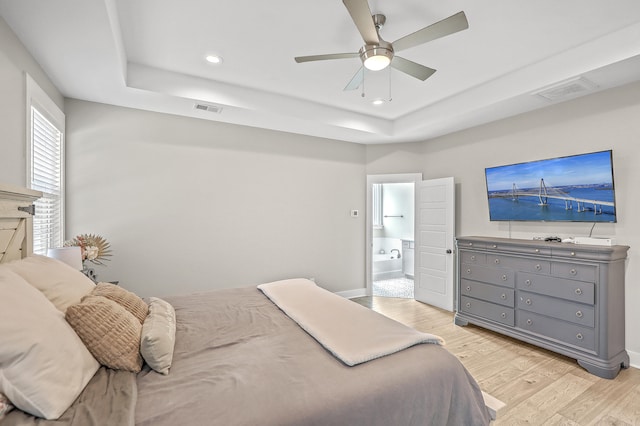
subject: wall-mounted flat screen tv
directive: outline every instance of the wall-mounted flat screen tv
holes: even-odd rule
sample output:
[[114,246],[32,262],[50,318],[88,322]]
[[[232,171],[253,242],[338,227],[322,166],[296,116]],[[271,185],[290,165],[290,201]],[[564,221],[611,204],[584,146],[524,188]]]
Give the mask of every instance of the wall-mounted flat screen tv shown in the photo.
[[604,151],[486,168],[485,173],[490,217],[490,221],[565,221],[588,222],[616,222],[616,213],[612,151]]

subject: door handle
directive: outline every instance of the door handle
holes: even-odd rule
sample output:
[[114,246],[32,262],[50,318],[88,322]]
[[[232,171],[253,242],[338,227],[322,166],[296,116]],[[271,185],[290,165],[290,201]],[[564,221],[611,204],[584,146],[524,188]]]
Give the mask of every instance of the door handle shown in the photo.
[[452,250],[451,249],[447,249],[446,252],[447,254],[451,254],[452,252]]

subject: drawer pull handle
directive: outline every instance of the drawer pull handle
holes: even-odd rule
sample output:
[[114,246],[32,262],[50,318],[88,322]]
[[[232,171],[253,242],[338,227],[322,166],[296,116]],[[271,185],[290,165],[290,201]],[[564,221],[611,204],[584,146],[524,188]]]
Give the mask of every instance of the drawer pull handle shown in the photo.
[[531,280],[530,279],[526,279],[528,280],[525,280],[525,284],[528,286],[532,285],[531,284]]
[[506,294],[502,293],[504,294],[501,294],[501,297],[504,301],[506,298]]
[[468,285],[466,288],[467,291],[470,291],[471,289],[470,285],[469,287]]
[[527,299],[525,303],[528,305],[531,305],[532,303],[531,299]]
[[502,275],[502,277],[501,277],[503,281],[506,281],[507,280],[507,276],[506,275]]
[[468,246],[473,246],[473,244],[474,243],[470,242],[469,241]]
[[535,249],[535,253],[539,253],[541,251],[539,249]]
[[472,261],[475,261],[476,260],[476,256],[474,255],[472,255],[471,258]]
[[575,252],[570,252],[570,256],[575,256]]
[[571,275],[576,275],[577,273],[576,269],[572,269],[569,271]]
[[497,245],[494,244],[493,243],[492,248],[496,249],[494,248],[497,248]]
[[581,311],[577,311],[576,314],[576,315],[578,318],[582,318],[583,317],[583,313]]
[[579,332],[576,336],[577,339],[579,340],[583,340],[583,335],[580,333]]
[[504,313],[501,313],[501,318],[505,319],[506,317],[506,313],[502,312]]
[[466,270],[467,274],[471,274],[471,269],[470,268]]
[[532,325],[532,321],[531,319],[527,319],[526,324],[528,325]]
[[541,266],[540,264],[536,264],[535,267],[535,269],[539,271],[540,269],[541,271]]
[[494,261],[495,264],[499,264],[500,263],[500,259],[496,258]]
[[581,289],[579,288],[578,287],[575,291],[575,294],[580,295],[583,293]]
[[468,308],[470,308],[471,305],[468,301],[465,306]]

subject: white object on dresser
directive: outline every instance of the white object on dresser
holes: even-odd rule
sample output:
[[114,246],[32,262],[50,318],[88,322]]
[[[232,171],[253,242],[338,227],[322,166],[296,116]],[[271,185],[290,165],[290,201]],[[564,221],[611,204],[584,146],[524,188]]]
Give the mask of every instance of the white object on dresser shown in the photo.
[[629,367],[629,357],[625,349],[625,319],[624,286],[626,253],[629,247],[620,245],[612,246],[578,245],[552,242],[482,237],[461,237],[457,239],[458,259],[458,305],[454,323],[462,326],[472,323],[565,355],[577,359],[578,363],[590,372],[604,378],[614,378],[620,369]]
[[614,245],[613,239],[609,238],[586,237],[573,237],[573,243],[576,244],[601,245],[602,246],[610,246]]

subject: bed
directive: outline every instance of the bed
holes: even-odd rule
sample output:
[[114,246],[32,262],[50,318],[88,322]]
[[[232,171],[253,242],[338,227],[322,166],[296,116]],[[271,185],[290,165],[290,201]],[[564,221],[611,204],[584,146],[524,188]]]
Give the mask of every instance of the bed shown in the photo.
[[[79,349],[78,341],[89,349],[92,343],[78,330],[69,314],[85,303],[109,295],[93,295],[97,289],[112,288],[102,284],[89,289],[83,282],[68,301],[60,297],[66,287],[54,291],[27,280],[39,279],[28,261],[51,262],[30,255],[29,215],[16,208],[27,207],[38,194],[0,186],[0,284],[0,292],[15,294],[13,301],[0,300],[21,319],[12,325],[3,324],[10,318],[0,310],[0,341],[9,342],[18,324],[35,324],[48,314],[47,327],[59,326],[59,332],[32,331],[41,334],[27,345],[28,356],[12,356],[0,347],[0,392],[17,401],[22,397],[12,380],[34,393],[35,410],[52,418],[46,421],[25,401],[14,404],[20,406],[0,416],[0,425],[204,425],[489,425],[490,414],[478,385],[457,358],[447,351],[436,336],[422,334],[322,289],[307,280],[297,279],[255,286],[144,300],[148,307],[137,320],[135,309],[124,305],[135,326],[145,327],[159,307],[168,311],[161,329],[174,330],[170,350],[162,349],[157,359],[139,355],[145,340],[145,328],[141,328],[141,349],[128,361],[122,355],[103,362]],[[62,355],[47,349],[27,361],[35,345],[46,345],[53,334],[58,347],[76,348]],[[69,281],[80,282],[82,278],[72,275],[55,283],[61,287]],[[15,344],[24,344],[32,332],[22,331]],[[396,348],[372,347],[399,338]],[[119,325],[93,332],[93,336],[108,334]],[[49,401],[66,392],[67,402]],[[53,377],[26,377],[40,371]],[[13,308],[27,302],[31,310]],[[29,284],[16,284],[18,274]],[[142,365],[140,372],[126,363]],[[69,343],[61,345],[62,333]],[[118,368],[104,366],[114,361]],[[59,355],[63,361],[50,361]],[[379,333],[367,332],[374,327]],[[47,279],[56,274],[47,272]],[[375,339],[370,346],[366,339]]]

